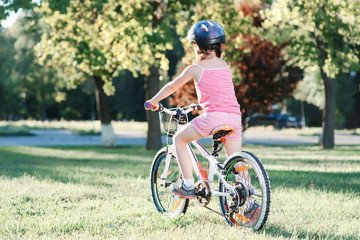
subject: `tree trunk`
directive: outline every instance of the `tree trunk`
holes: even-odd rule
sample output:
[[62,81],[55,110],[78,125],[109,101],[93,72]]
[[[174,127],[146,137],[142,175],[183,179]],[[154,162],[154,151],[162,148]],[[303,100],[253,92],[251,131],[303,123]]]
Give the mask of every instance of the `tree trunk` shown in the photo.
[[117,140],[116,142],[116,137],[113,130],[111,123],[110,108],[109,110],[108,98],[103,89],[104,82],[101,77],[97,76],[93,76],[93,80],[94,78],[95,88],[96,104],[98,116],[101,122],[101,132],[102,142],[103,146],[109,147],[113,147],[116,146]]
[[[148,128],[146,145],[146,149],[156,149],[161,148],[162,144],[161,141],[160,124],[159,120],[158,113],[150,111],[146,111],[146,117],[148,124]],[[150,74],[146,79],[146,99],[150,99],[151,98],[158,92],[159,88],[159,71],[157,67],[153,66],[150,69]]]
[[48,120],[47,119],[47,108],[44,106],[42,106],[41,116],[41,120],[44,121]]
[[326,73],[322,73],[325,89],[325,110],[323,130],[322,147],[325,149],[333,149],[335,145],[334,141],[335,119],[335,79],[333,78],[329,78],[324,74]]
[[300,103],[301,119],[301,128],[306,127],[305,115],[304,106],[304,101],[301,100]]
[[[156,149],[161,148],[162,144],[161,140],[160,125],[158,114],[150,111],[146,111],[146,117],[148,124],[148,129],[146,145],[146,149]],[[159,90],[159,68],[154,65],[150,67],[150,75],[146,79],[146,99],[152,98]],[[156,0],[152,2],[153,11],[152,18],[152,28],[155,29],[163,21],[164,17],[164,12],[166,11],[167,5],[166,1],[162,0]]]
[[320,58],[319,66],[322,79],[323,79],[325,91],[325,108],[323,120],[323,126],[322,147],[325,149],[333,149],[335,145],[334,140],[335,118],[335,78],[329,78],[323,69],[327,56],[326,47],[324,43],[319,36],[315,33],[315,39],[317,47],[319,51],[319,60]]

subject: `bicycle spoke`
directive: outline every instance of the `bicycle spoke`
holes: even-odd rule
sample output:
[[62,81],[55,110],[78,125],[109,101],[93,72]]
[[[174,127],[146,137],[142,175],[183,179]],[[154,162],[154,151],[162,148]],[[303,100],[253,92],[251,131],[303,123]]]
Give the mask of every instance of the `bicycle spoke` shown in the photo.
[[[169,188],[170,185],[178,180],[179,176],[179,170],[178,166],[175,161],[177,159],[172,158],[170,163],[166,163],[167,157],[167,152],[165,148],[157,154],[153,162],[150,180],[151,180],[151,184],[152,198],[155,205],[158,211],[170,217],[179,217],[183,212],[184,214],[188,206],[189,200],[185,199],[174,198],[174,197]],[[165,172],[165,179],[163,179],[163,175]]]
[[[252,153],[241,152],[228,160],[228,167],[224,178],[227,183],[234,187],[237,193],[235,197],[219,197],[221,210],[223,215],[230,214],[230,219],[225,218],[229,225],[242,227],[249,229],[259,230],[263,227],[267,219],[269,213],[270,201],[270,184],[266,172],[263,168],[262,164]],[[220,182],[219,191],[222,192],[226,192],[226,187]],[[244,158],[243,154],[247,155],[251,156]]]

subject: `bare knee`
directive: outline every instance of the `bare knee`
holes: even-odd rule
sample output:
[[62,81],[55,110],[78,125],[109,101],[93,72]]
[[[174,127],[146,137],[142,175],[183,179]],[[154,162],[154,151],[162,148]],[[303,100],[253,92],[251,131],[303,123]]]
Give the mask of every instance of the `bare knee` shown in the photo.
[[177,132],[173,137],[173,141],[176,146],[182,145],[186,145],[189,143],[185,140],[187,139],[183,137],[181,133],[182,132]]
[[227,157],[228,157],[234,153],[236,152],[240,152],[242,147],[242,142],[240,141],[227,141],[225,144],[225,150]]

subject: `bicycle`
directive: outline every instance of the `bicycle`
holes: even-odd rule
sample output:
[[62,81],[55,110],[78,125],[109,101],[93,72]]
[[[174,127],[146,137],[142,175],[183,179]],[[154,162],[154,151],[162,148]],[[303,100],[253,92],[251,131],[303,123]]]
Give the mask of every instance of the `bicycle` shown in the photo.
[[[219,126],[212,131],[212,153],[210,154],[198,141],[194,141],[188,144],[188,149],[191,153],[193,169],[198,180],[195,185],[196,197],[195,199],[199,205],[208,209],[222,216],[230,226],[238,226],[247,229],[260,230],[264,225],[268,217],[270,209],[270,182],[267,173],[260,160],[253,154],[249,152],[243,151],[235,153],[230,156],[222,163],[217,160],[218,154],[222,149],[223,145],[226,141],[226,135],[230,134],[235,130],[230,126]],[[169,191],[169,186],[174,182],[180,181],[182,178],[180,170],[176,161],[175,146],[168,141],[173,137],[177,130],[184,126],[188,122],[188,118],[187,114],[192,111],[201,109],[200,105],[194,104],[181,108],[167,109],[160,104],[159,110],[158,110],[162,127],[167,134],[167,146],[160,149],[156,154],[153,160],[150,172],[150,186],[153,203],[158,211],[172,218],[176,218],[183,214],[185,214],[189,205],[189,199],[180,198]],[[209,168],[199,162],[191,146],[192,145],[197,148],[201,154],[209,163]],[[220,205],[220,212],[207,207],[212,197],[218,197]],[[252,217],[248,215],[248,210],[250,203],[259,205]],[[214,183],[219,183],[218,190],[215,190]],[[145,105],[146,110],[152,107],[150,105]]]

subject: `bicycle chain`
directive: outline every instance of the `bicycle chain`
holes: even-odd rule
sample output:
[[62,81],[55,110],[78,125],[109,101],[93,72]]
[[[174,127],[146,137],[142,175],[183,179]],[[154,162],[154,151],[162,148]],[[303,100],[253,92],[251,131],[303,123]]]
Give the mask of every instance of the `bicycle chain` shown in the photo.
[[221,213],[222,212],[219,212],[206,206],[205,207],[205,208],[221,216],[225,218],[229,221],[230,221],[230,217]]
[[[222,214],[222,213],[215,210],[207,206],[205,206],[203,207],[225,218],[227,221],[231,221],[229,214],[230,213],[226,214]],[[221,181],[207,181],[209,184],[209,182],[217,184],[215,183],[221,183]]]

